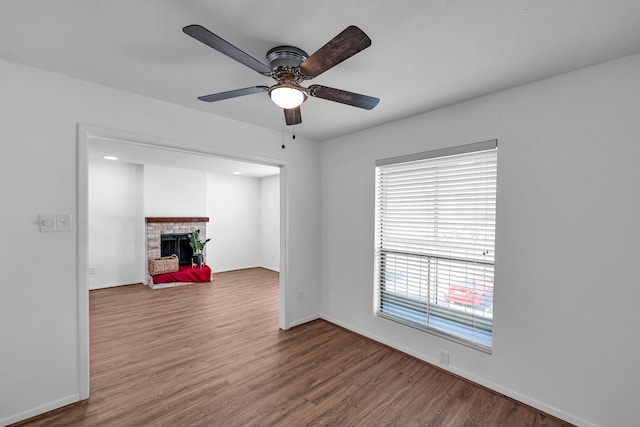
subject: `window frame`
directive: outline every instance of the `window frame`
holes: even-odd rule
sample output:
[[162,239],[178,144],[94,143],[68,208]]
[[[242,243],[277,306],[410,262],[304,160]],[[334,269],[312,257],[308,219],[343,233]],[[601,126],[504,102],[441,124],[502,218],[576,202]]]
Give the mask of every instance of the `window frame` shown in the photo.
[[[497,139],[487,141],[380,160],[376,160],[375,245],[374,298],[374,311],[376,316],[397,322],[476,349],[491,354],[493,343],[493,314],[479,313],[457,307],[451,308],[453,303],[441,301],[438,287],[444,287],[437,273],[431,273],[439,263],[454,265],[459,269],[468,267],[471,275],[477,274],[482,278],[483,296],[487,295],[488,284],[490,279],[490,297],[493,302],[493,280],[495,268],[495,201],[497,190]],[[492,221],[483,220],[490,224],[492,234],[484,239],[492,243],[490,260],[460,257],[425,251],[398,250],[385,246],[385,236],[388,230],[383,223],[392,221],[388,218],[381,220],[383,205],[380,198],[388,197],[388,192],[381,193],[382,179],[380,175],[386,166],[394,167],[423,161],[428,164],[429,160],[440,161],[454,156],[467,155],[482,155],[482,151],[494,157],[490,164],[495,170],[492,183],[493,192],[488,195],[484,203],[493,203]],[[396,275],[398,271],[387,267],[388,260],[393,258],[397,262],[406,263],[407,273],[412,272],[418,275],[418,279],[420,292],[426,289],[426,296],[420,298],[393,292],[386,287],[392,281],[386,276],[392,272]],[[447,248],[447,244],[442,244],[440,239],[433,237],[435,252],[442,248]],[[408,230],[427,234],[431,229],[418,227]],[[420,185],[437,184],[438,178],[431,180],[419,181]],[[437,201],[441,194],[436,190],[433,200]],[[445,328],[433,326],[438,323],[450,325]],[[434,229],[438,227],[437,213],[435,214]],[[475,286],[475,281],[470,288],[465,285],[465,292]],[[415,320],[424,315],[425,320]],[[461,332],[454,332],[459,325]],[[424,242],[429,242],[429,238],[425,238]],[[426,280],[427,285],[421,284]]]

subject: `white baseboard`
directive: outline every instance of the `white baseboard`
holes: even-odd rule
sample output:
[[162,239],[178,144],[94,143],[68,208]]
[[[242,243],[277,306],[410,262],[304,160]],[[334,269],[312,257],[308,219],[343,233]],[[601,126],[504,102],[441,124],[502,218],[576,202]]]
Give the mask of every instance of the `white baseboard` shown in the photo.
[[306,323],[322,318],[318,315],[313,315],[308,317],[291,322],[289,322],[287,329],[289,329]]
[[0,426],[5,426],[28,419],[36,416],[62,407],[81,400],[78,394],[72,395],[29,410],[0,419]]
[[279,273],[279,268],[272,267],[266,266],[261,266],[258,268],[262,268],[265,269]]
[[110,284],[102,284],[90,286],[89,289],[90,290],[104,289],[108,288],[124,286],[139,284],[144,284],[144,281],[140,280],[139,281],[125,282],[116,283]]

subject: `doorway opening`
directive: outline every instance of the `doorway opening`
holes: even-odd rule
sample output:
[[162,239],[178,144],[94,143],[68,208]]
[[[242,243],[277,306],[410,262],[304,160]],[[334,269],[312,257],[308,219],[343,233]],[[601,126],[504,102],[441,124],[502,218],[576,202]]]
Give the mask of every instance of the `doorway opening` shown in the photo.
[[[163,173],[175,171],[186,165],[185,170],[196,170],[195,175],[221,177],[222,182],[241,172],[244,180],[260,179],[270,175],[271,187],[275,185],[278,193],[277,208],[277,243],[270,246],[272,253],[267,254],[272,263],[265,268],[276,270],[280,272],[279,299],[279,325],[281,329],[287,329],[285,302],[287,222],[285,206],[286,196],[286,164],[278,160],[251,157],[244,155],[233,156],[228,153],[218,153],[214,150],[204,152],[200,149],[184,148],[182,144],[175,141],[167,141],[160,138],[136,135],[114,130],[79,125],[78,134],[78,278],[79,287],[78,291],[79,333],[79,388],[82,400],[89,397],[89,332],[88,325],[89,307],[88,294],[92,278],[100,270],[90,264],[92,217],[90,210],[90,172],[99,155],[102,162],[109,162],[102,157],[107,155],[104,150],[118,150],[110,153],[121,153],[120,164],[127,164],[135,176],[144,176],[144,165],[153,170],[152,175],[157,177],[157,172]],[[133,201],[140,194],[144,200],[145,186],[139,182],[133,187]],[[144,224],[145,206],[138,206],[127,215],[141,216],[140,224]],[[144,242],[144,230],[134,230],[135,237]],[[146,261],[143,250],[138,250],[138,257],[142,253],[141,260]],[[138,264],[138,274],[145,269]],[[129,283],[138,283],[142,280],[135,280]]]

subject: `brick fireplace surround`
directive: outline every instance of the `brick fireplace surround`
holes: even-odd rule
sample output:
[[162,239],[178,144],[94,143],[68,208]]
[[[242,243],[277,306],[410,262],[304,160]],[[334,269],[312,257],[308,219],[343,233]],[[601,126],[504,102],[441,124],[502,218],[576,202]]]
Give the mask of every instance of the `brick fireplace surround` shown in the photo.
[[[146,249],[147,259],[153,258],[157,258],[161,256],[161,234],[174,233],[190,233],[198,229],[201,231],[201,237],[206,239],[207,233],[207,224],[209,221],[209,217],[145,217],[146,227]],[[146,284],[151,285],[152,281],[148,279]]]

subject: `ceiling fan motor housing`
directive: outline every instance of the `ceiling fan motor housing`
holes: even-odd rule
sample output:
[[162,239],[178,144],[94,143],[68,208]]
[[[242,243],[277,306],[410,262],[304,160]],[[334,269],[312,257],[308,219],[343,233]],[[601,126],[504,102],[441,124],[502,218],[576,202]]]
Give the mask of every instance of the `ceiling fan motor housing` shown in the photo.
[[296,47],[290,46],[278,46],[271,49],[267,52],[266,58],[272,71],[271,75],[278,82],[269,89],[269,93],[272,98],[274,89],[283,88],[293,89],[297,91],[303,96],[298,104],[303,102],[307,99],[306,91],[300,84],[303,78],[298,71],[298,66],[308,58],[308,54],[304,51]]
[[279,46],[271,49],[267,52],[266,58],[272,70],[276,70],[279,67],[297,67],[308,58],[308,54],[301,49],[291,46]]

